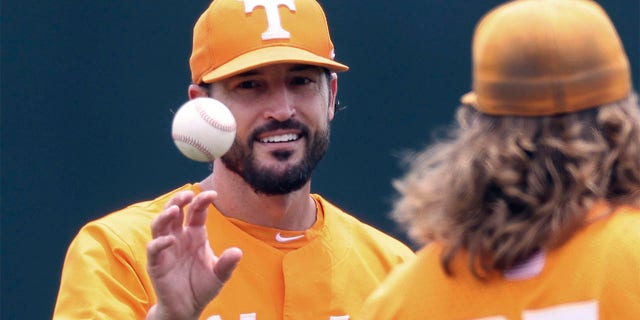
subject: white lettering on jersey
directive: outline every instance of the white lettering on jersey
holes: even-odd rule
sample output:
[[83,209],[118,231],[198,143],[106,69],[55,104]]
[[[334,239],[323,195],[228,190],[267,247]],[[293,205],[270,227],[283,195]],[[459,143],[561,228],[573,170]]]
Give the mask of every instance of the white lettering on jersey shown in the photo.
[[293,12],[296,10],[294,0],[244,0],[245,8],[245,13],[252,13],[256,7],[261,6],[265,8],[268,26],[267,30],[262,33],[262,40],[277,39],[290,39],[290,33],[282,28],[279,11],[279,5],[283,5]]
[[[522,320],[564,320],[569,319],[592,320],[598,320],[598,315],[599,313],[597,301],[587,301],[583,302],[579,302],[557,305],[556,306],[535,310],[525,310],[522,314]],[[472,320],[507,320],[507,318],[503,316],[492,316],[488,317],[478,318]]]
[[599,312],[598,307],[598,301],[587,301],[585,302],[581,302],[565,304],[560,305],[548,308],[531,311],[525,311],[523,314],[523,320],[558,320],[569,319],[592,320],[597,320]]
[[[256,313],[250,313],[248,314],[240,314],[239,319],[240,320],[257,320],[257,316]],[[344,316],[330,316],[329,320],[348,320],[351,318],[347,315],[342,315]],[[215,315],[208,318],[206,319],[209,320],[222,320],[222,319],[219,315]]]
[[[240,314],[239,316],[239,320],[256,320],[256,313],[250,313],[246,314]],[[222,320],[222,318],[218,315],[213,315],[215,316],[208,317],[207,320]]]

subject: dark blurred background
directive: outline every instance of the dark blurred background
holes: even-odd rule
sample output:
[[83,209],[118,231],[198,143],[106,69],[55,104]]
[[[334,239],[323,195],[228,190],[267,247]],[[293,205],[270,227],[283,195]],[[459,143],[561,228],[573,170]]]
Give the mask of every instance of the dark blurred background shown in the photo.
[[[1,2],[1,254],[1,319],[51,319],[66,247],[83,224],[128,204],[153,197],[189,182],[196,182],[208,174],[209,166],[185,159],[174,146],[169,134],[172,114],[187,98],[192,25],[210,1],[82,1],[76,0],[54,1],[21,0]],[[421,148],[431,140],[433,130],[450,122],[460,95],[470,89],[470,45],[473,28],[482,14],[502,1],[435,0],[431,1],[323,1],[339,61],[348,64],[352,70],[340,75],[339,100],[346,109],[338,114],[334,122],[331,148],[313,178],[312,189],[362,219],[406,241],[404,236],[387,217],[394,191],[389,182],[403,173],[398,157],[403,151]],[[617,27],[632,63],[636,90],[639,82],[640,2],[636,0],[601,1]]]

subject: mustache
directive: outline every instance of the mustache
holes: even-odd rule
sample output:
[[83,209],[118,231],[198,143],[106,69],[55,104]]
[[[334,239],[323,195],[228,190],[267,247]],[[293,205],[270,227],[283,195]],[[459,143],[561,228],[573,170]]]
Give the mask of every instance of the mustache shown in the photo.
[[307,136],[309,132],[309,128],[302,123],[294,119],[288,119],[284,121],[280,121],[272,120],[268,123],[255,129],[254,130],[251,135],[251,141],[255,141],[259,135],[265,132],[272,131],[280,129],[293,129],[301,131],[301,136]]

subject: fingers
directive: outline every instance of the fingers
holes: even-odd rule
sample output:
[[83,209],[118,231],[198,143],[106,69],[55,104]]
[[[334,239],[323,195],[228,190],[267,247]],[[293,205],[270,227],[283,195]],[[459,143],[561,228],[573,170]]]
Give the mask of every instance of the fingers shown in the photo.
[[183,207],[190,203],[194,197],[194,195],[193,191],[187,190],[186,191],[182,191],[175,194],[165,205],[165,209],[171,206],[178,205],[176,206]]
[[154,218],[151,224],[152,237],[155,239],[161,236],[165,236],[179,231],[182,227],[182,215],[181,210],[178,206],[175,205],[168,207],[162,212]]
[[186,225],[191,227],[195,227],[204,226],[206,221],[207,213],[207,208],[213,201],[218,194],[214,191],[203,191],[194,198],[191,202],[189,206]]
[[183,209],[186,206],[195,198],[193,191],[187,190],[176,193],[165,205],[164,211],[156,217],[154,219],[151,226],[153,238],[174,233],[179,233],[182,229],[184,216]]
[[161,236],[149,242],[147,246],[148,266],[154,266],[159,264],[162,251],[167,248],[171,246],[175,243],[175,237],[171,236]]
[[184,191],[178,193],[167,202],[163,211],[157,216],[153,220],[151,224],[151,231],[153,240],[148,244],[147,249],[150,264],[153,265],[160,259],[162,251],[174,244],[181,235],[183,231],[184,207],[188,205],[187,226],[203,227],[206,220],[207,208],[218,194],[214,191],[210,191],[202,192],[195,197],[193,191]]
[[152,223],[152,234],[154,238],[163,235],[180,232],[182,229],[184,214],[182,209],[192,201],[194,197],[194,193],[189,190],[176,193],[165,205],[164,210],[161,214],[156,217]]
[[220,281],[224,283],[230,278],[233,271],[234,271],[242,257],[243,253],[240,248],[228,248],[220,255],[216,264],[214,267],[214,272]]
[[164,211],[153,220],[152,225],[152,234],[154,238],[162,235],[166,235],[182,231],[184,217],[183,208],[189,205],[186,224],[188,226],[203,226],[206,221],[207,208],[218,194],[214,191],[203,191],[195,197],[193,191],[183,191],[178,193],[166,203]]

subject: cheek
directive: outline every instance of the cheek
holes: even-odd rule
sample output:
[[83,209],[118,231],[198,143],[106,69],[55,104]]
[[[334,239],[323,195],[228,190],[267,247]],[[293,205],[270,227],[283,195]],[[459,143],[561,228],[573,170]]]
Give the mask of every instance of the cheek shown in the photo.
[[316,119],[316,125],[319,129],[324,130],[329,126],[333,118],[333,113],[330,109],[328,110],[324,109],[321,113],[317,115]]
[[256,115],[251,114],[247,112],[242,112],[236,109],[229,108],[235,118],[236,126],[236,132],[237,136],[246,135],[251,128],[251,124],[255,122]]
[[235,140],[240,142],[243,145],[247,143],[248,136],[251,132],[250,122],[248,118],[244,115],[239,115],[232,111],[236,124],[236,133]]
[[236,135],[235,140],[239,142],[243,145],[247,144],[248,142],[249,135],[251,134],[251,128],[247,127],[245,127],[237,126]]

